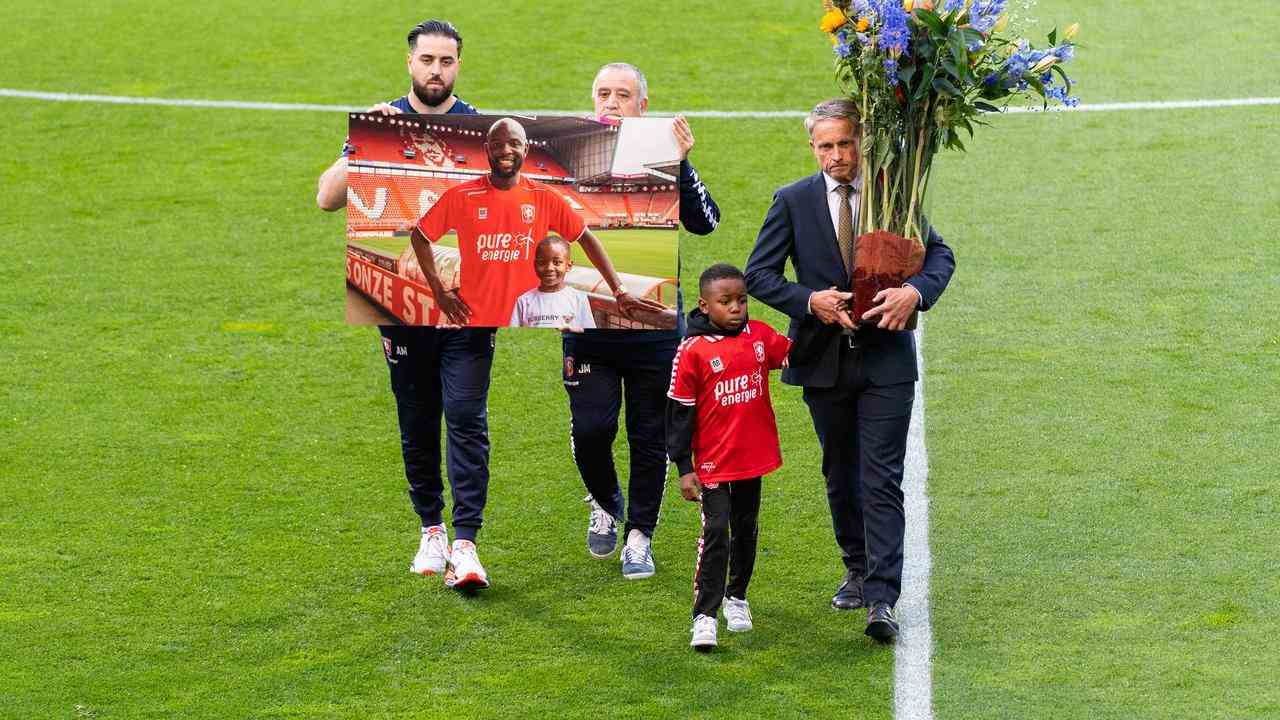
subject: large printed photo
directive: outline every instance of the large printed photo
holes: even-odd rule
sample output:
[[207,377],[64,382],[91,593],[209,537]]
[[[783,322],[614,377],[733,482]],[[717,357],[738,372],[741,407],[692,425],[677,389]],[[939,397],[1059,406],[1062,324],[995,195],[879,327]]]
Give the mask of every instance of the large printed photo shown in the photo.
[[348,323],[492,327],[513,326],[565,329],[668,329],[676,326],[676,302],[679,153],[668,118],[627,118],[615,123],[580,118],[485,115],[395,115],[356,113],[349,115],[346,267]]

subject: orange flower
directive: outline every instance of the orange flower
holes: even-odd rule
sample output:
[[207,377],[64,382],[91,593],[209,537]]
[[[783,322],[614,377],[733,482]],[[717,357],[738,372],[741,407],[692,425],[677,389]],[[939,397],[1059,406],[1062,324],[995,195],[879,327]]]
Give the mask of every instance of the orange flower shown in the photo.
[[867,18],[863,17],[858,20],[855,27],[856,27],[857,32],[865,32],[868,28],[870,23]]
[[833,9],[823,16],[820,23],[820,28],[823,32],[834,33],[846,23],[847,19],[843,12]]

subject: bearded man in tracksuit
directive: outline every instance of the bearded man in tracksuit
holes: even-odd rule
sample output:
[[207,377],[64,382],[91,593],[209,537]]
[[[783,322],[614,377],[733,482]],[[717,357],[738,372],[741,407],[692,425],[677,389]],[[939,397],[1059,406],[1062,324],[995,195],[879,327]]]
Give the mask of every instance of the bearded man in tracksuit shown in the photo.
[[[609,557],[618,545],[617,523],[624,523],[625,538],[621,555],[622,575],[630,580],[650,577],[656,572],[650,541],[656,527],[666,478],[665,418],[666,398],[674,355],[683,333],[681,329],[642,331],[594,330],[564,334],[564,380],[572,415],[571,438],[574,459],[589,494],[586,500],[591,507],[587,543],[590,554],[599,558]],[[648,108],[647,82],[640,69],[625,63],[611,63],[599,69],[592,86],[595,117],[606,120],[643,116]],[[695,141],[685,118],[676,117],[673,129],[681,154],[679,186],[681,224],[688,231],[702,236],[711,233],[720,221],[719,209],[686,157]],[[630,453],[629,498],[624,502],[613,458],[613,445],[624,400],[626,429]]]

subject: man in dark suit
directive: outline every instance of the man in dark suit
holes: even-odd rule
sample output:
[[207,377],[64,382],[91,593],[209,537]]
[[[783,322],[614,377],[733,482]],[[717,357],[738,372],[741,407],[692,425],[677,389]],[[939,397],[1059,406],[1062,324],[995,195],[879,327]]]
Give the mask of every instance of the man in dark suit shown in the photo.
[[[823,451],[823,468],[835,534],[847,572],[831,604],[841,610],[869,607],[866,634],[880,641],[891,641],[899,630],[892,610],[900,595],[905,521],[901,486],[907,437],[917,371],[914,336],[906,328],[914,312],[928,310],[939,298],[954,271],[953,251],[931,230],[922,270],[899,287],[882,290],[862,318],[851,318],[851,271],[856,251],[856,216],[863,179],[859,175],[859,132],[857,108],[850,100],[838,99],[818,104],[805,120],[811,147],[822,171],[777,190],[744,273],[750,294],[792,318],[788,334],[795,343],[789,368],[782,373],[782,382],[801,386]],[[783,276],[788,257],[795,268],[796,283]]]

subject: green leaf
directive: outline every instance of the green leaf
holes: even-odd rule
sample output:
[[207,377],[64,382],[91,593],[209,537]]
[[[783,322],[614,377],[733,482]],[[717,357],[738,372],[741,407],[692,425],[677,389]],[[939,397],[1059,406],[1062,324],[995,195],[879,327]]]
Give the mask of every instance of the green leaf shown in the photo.
[[978,31],[971,28],[961,28],[959,31],[962,41],[966,47],[971,44],[975,43],[986,44],[988,40]]
[[1057,31],[1056,26],[1048,35],[1048,39],[1049,45],[1053,46],[1057,44]]
[[953,84],[945,78],[941,78],[935,77],[932,82],[932,87],[941,92],[945,92],[954,97],[963,97],[963,93]]
[[957,64],[967,64],[967,53],[960,33],[951,33],[947,39],[947,44],[951,52],[951,54]]
[[1051,71],[1056,72],[1061,78],[1069,93],[1072,86],[1072,82],[1063,69],[1057,64],[1051,66]]
[[915,64],[900,66],[898,74],[900,81],[904,84],[909,84],[915,75],[917,68]]
[[922,8],[917,8],[914,12],[915,16],[933,32],[942,35],[946,34],[943,21],[939,15],[931,10]]
[[974,103],[974,107],[985,112],[989,112],[996,113],[1001,112],[999,108],[988,103],[978,101]]
[[957,82],[961,82],[961,77],[960,70],[950,57],[943,57],[941,63],[943,67],[952,78]]
[[936,68],[931,65],[926,65],[918,86],[913,94],[912,98],[913,102],[918,102],[926,96],[932,87],[932,82],[936,73]]

